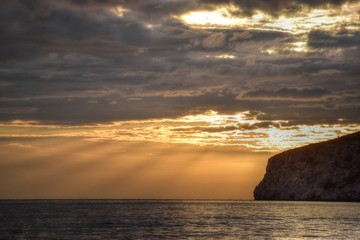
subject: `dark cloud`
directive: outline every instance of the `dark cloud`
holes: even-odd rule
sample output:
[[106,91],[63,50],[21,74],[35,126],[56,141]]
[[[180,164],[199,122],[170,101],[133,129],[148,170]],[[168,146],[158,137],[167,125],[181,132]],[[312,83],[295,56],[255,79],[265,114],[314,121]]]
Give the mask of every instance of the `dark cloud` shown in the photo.
[[241,131],[254,130],[264,128],[274,127],[279,128],[281,127],[281,124],[279,123],[268,121],[263,121],[265,122],[260,122],[252,124],[247,123],[245,124],[238,124],[235,126],[226,126],[206,127],[196,127],[188,128],[179,127],[174,130],[176,131],[188,133],[197,133],[207,132],[212,133],[225,132],[241,130]]
[[317,30],[318,31],[311,31],[308,38],[308,45],[313,48],[348,48],[359,47],[360,45],[360,32],[340,31],[335,33],[331,33]]
[[[174,117],[192,113],[202,113],[210,109],[225,113],[231,113],[250,110],[266,113],[267,120],[286,119],[315,123],[320,121],[331,122],[336,118],[346,118],[350,122],[358,122],[360,110],[359,87],[358,32],[341,30],[331,33],[313,30],[308,37],[308,45],[312,51],[305,53],[299,53],[291,50],[292,44],[308,36],[304,34],[296,35],[285,32],[237,29],[197,29],[185,25],[172,16],[191,10],[212,9],[218,5],[220,1],[180,0],[169,1],[155,0],[143,1],[133,0],[129,1],[71,0],[54,1],[38,0],[0,0],[0,62],[0,121],[33,120],[66,124],[104,122],[122,120]],[[283,8],[291,8],[293,3],[301,3],[311,7],[323,4],[342,4],[342,1],[297,1],[292,3],[284,1],[230,1],[248,12],[257,9],[270,11],[275,14]],[[122,16],[117,16],[113,11],[118,5],[128,9]],[[277,54],[268,54],[268,49],[273,49]]]
[[[49,1],[37,0],[33,2],[18,0],[13,1],[1,1],[4,7],[0,9],[0,28],[1,34],[0,43],[7,48],[1,48],[0,61],[25,60],[37,58],[50,53],[78,53],[115,59],[118,63],[126,56],[129,61],[134,54],[145,53],[150,53],[154,55],[163,52],[174,51],[178,47],[187,43],[189,37],[185,37],[187,29],[177,21],[168,21],[166,27],[153,30],[148,27],[148,22],[143,22],[130,14],[128,18],[116,16],[111,5],[123,3],[118,1]],[[83,5],[88,7],[78,7]]]
[[306,88],[302,89],[288,88],[284,88],[277,90],[273,91],[269,90],[256,90],[247,92],[242,95],[243,98],[257,98],[274,99],[272,98],[279,99],[318,99],[332,94],[332,92],[326,89],[318,88],[311,88],[313,89]]
[[74,4],[82,6],[117,6],[122,4],[123,2],[123,0],[62,0],[65,2],[72,4]]
[[159,22],[160,20],[164,20],[164,18],[168,18],[185,12],[191,10],[195,9],[200,6],[197,0],[186,0],[188,1],[178,0],[167,1],[159,0],[147,0],[149,1],[141,0],[124,0],[122,5],[126,8],[128,8],[135,14],[140,18],[145,19],[152,22]]

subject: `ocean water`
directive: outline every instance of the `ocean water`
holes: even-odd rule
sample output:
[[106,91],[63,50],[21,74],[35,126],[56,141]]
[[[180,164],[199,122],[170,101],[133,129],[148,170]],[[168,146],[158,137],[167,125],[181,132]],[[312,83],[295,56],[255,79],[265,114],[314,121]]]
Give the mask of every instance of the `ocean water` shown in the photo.
[[256,201],[198,201],[190,200],[178,201],[172,200],[162,201],[148,200],[144,201],[134,200],[29,200],[13,201],[4,200],[0,202],[0,239],[348,239],[360,239],[360,203],[310,202],[278,202]]

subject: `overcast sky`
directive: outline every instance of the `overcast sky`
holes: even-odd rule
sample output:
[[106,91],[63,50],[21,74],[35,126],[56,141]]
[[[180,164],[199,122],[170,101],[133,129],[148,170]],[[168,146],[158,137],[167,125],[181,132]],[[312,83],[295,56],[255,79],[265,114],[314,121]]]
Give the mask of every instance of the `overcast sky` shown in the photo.
[[261,111],[268,120],[290,120],[300,123],[335,123],[340,119],[344,122],[359,123],[360,74],[359,69],[359,2],[335,0],[329,1],[271,1],[150,0],[146,1],[96,0],[62,0],[58,1],[38,0],[3,0],[0,4],[0,26],[2,47],[0,51],[0,117],[2,121],[23,120],[32,120],[62,124],[78,124],[154,118],[170,118],[211,110],[227,113],[246,111]]

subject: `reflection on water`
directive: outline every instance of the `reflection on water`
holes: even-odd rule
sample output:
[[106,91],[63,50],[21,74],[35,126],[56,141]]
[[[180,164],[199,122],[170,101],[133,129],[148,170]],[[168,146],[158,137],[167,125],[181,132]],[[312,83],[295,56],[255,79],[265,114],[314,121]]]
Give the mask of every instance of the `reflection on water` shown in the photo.
[[183,201],[99,200],[55,200],[25,201],[0,201],[0,239],[27,239],[31,238],[74,239],[195,239],[334,239],[360,239],[360,203],[304,202],[266,202],[244,201]]

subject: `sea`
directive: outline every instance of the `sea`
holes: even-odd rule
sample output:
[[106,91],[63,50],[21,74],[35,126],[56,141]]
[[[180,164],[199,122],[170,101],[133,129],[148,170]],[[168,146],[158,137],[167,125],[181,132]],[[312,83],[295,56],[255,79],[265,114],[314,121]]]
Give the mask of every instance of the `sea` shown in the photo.
[[360,203],[334,202],[241,201],[195,200],[0,200],[0,239],[141,239],[332,239],[360,239]]

